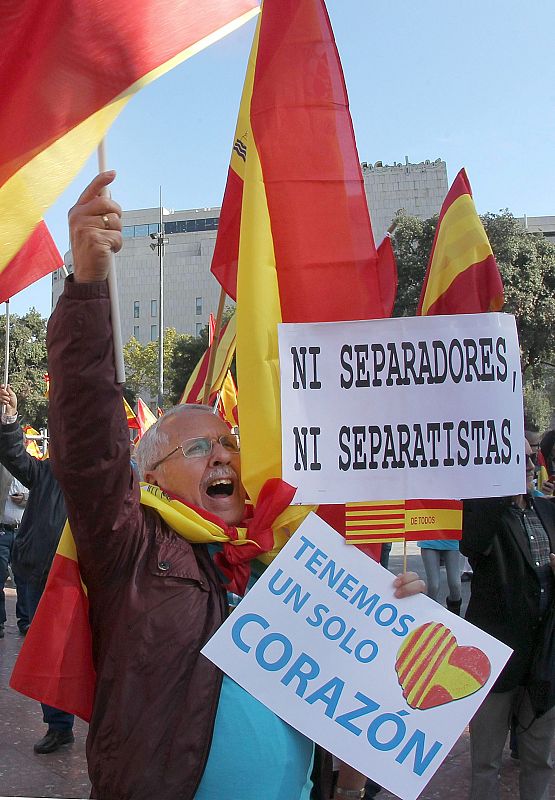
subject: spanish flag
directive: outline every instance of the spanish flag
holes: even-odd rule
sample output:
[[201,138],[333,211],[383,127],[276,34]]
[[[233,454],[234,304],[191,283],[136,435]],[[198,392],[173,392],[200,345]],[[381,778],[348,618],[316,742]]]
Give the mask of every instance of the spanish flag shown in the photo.
[[245,83],[232,162],[244,164],[237,276],[237,358],[243,482],[253,502],[267,478],[281,477],[281,422],[277,325],[282,322],[303,322],[379,318],[384,316],[377,273],[377,258],[340,62],[323,0],[265,0],[256,32]]
[[138,90],[186,59],[224,36],[258,13],[257,0],[205,0],[201,3],[183,0],[68,0],[27,0],[3,5],[3,43],[0,64],[0,84],[2,88],[2,114],[0,120],[0,234],[1,242],[0,273],[21,249],[47,209],[76,175],[122,109]]
[[144,401],[139,397],[137,400],[137,411],[136,418],[138,425],[138,438],[140,439],[149,428],[156,423],[157,418]]
[[192,373],[179,400],[179,404],[190,403],[201,403],[203,398],[205,384],[207,376],[211,347],[217,346],[210,395],[220,391],[225,380],[235,352],[236,340],[236,321],[235,313],[221,329],[217,344],[212,342],[210,346],[203,354]]
[[455,179],[442,206],[417,312],[418,315],[474,313],[500,310],[504,301],[502,282],[493,253],[484,228],[475,208],[470,184],[463,168]]
[[0,302],[5,302],[22,290],[41,278],[59,268],[63,265],[63,259],[56,246],[48,228],[44,220],[40,220],[37,226],[18,252],[4,268],[0,275]]
[[124,397],[123,400],[123,404],[126,415],[127,422],[128,428],[133,429],[139,429],[140,427],[137,417],[128,403]]

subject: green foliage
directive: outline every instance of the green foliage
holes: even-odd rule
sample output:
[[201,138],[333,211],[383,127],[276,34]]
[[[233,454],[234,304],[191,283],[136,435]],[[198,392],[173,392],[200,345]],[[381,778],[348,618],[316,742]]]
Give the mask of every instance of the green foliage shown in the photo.
[[545,381],[541,379],[530,379],[524,387],[524,398],[525,420],[526,427],[542,432],[548,430],[551,426],[551,420],[553,405],[553,398],[550,393]]
[[[133,336],[123,347],[126,372],[126,383],[124,393],[126,398],[131,405],[135,402],[137,397],[148,392],[153,399],[157,398],[159,369],[158,362],[158,339],[143,345],[136,340]],[[164,334],[164,407],[171,405],[173,393],[172,389],[175,377],[172,365],[174,350],[181,343],[183,339],[192,338],[176,332],[175,328],[166,328]]]
[[555,328],[555,248],[540,234],[531,234],[522,229],[517,220],[507,210],[499,214],[485,214],[482,219],[502,276],[505,289],[505,303],[504,310],[515,315],[521,347],[523,373],[527,379],[539,378],[545,364],[553,360],[553,332]]
[[[547,426],[555,395],[555,382],[552,368],[554,360],[553,333],[555,329],[555,248],[540,234],[531,234],[524,230],[511,213],[506,210],[498,214],[487,213],[481,217],[503,280],[505,293],[504,311],[514,314],[518,326],[527,411],[541,428]],[[398,295],[393,316],[415,315],[437,223],[437,216],[424,221],[400,214],[393,237],[393,244],[396,255],[399,279]]]
[[438,217],[433,217],[427,220],[422,220],[402,213],[396,217],[397,226],[394,232],[392,240],[397,263],[398,275],[398,290],[393,315],[395,317],[415,315],[433,241]]
[[208,347],[208,325],[200,331],[200,336],[183,335],[173,351],[171,367],[172,369],[172,380],[169,386],[170,397],[172,405],[178,403],[188,380],[196,365],[205,351]]
[[[47,372],[46,333],[46,320],[33,308],[23,316],[11,315],[9,330],[9,381],[18,399],[18,411],[22,416],[22,424],[29,424],[38,429],[46,426],[48,401],[45,395],[46,385],[44,377]],[[5,347],[5,315],[0,320],[0,351],[2,355],[2,372]]]

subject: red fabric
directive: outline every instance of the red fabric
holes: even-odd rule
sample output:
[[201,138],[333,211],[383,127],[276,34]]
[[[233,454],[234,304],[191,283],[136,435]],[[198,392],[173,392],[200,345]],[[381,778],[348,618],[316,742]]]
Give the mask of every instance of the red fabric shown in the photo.
[[377,257],[341,66],[323,0],[281,0],[277,3],[267,3],[263,8],[251,106],[251,125],[262,168],[275,252],[283,322],[383,318],[377,273]]
[[390,317],[392,316],[397,293],[398,279],[397,265],[390,236],[385,236],[378,248],[378,278],[380,291],[380,295],[385,317]]
[[5,302],[31,284],[62,266],[64,261],[54,242],[45,222],[42,219],[25,244],[0,274],[0,302]]
[[111,101],[140,78],[234,18],[256,6],[255,0],[205,0],[201,3],[179,0],[86,0],[27,0],[2,4],[3,43],[0,58],[0,84],[2,88],[0,185],[46,147]]
[[[503,285],[494,257],[490,256],[478,264],[471,265],[453,281],[451,285],[434,303],[429,309],[426,315],[443,314],[477,313],[500,309],[503,304]],[[429,261],[420,296],[417,312],[420,316],[425,295],[434,253],[440,229],[447,210],[457,198],[465,194],[472,196],[472,190],[464,167],[458,174],[452,184],[442,205],[437,225]]]
[[500,310],[503,300],[503,289],[496,262],[493,256],[488,256],[486,259],[469,267],[457,276],[446,291],[431,305],[427,313],[429,315],[475,313]]
[[274,548],[274,537],[272,526],[276,519],[292,502],[296,489],[277,477],[266,481],[261,490],[253,515],[247,522],[247,536],[250,542],[239,544],[237,529],[229,526],[225,531],[233,540],[225,543],[221,552],[215,555],[215,564],[227,579],[226,590],[241,596],[245,594],[250,576],[250,561]]
[[243,180],[230,166],[219,220],[217,237],[211,267],[211,271],[229,296],[235,301],[237,294],[237,276],[240,230],[243,192]]
[[[180,404],[189,403],[193,404],[202,402],[203,393],[207,375],[210,356],[210,346],[204,353],[201,358],[201,364],[192,387],[187,396],[184,391],[179,402]],[[220,343],[227,327],[229,320],[221,328],[218,342]]]
[[[87,721],[91,716],[96,675],[92,660],[92,640],[88,612],[88,601],[82,587],[77,561],[57,554],[54,559],[46,586],[31,626],[24,641],[10,680],[11,688],[39,701],[76,715]],[[48,636],[44,636],[44,631],[48,631]]]

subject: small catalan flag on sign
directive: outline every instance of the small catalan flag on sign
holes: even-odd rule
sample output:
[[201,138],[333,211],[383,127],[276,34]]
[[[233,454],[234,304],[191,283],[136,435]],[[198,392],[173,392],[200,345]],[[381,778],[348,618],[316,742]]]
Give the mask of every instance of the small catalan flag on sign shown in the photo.
[[462,523],[462,502],[455,500],[421,500],[396,500],[349,503],[345,505],[345,538],[347,543],[356,545],[399,541],[417,541],[427,539],[461,539]]

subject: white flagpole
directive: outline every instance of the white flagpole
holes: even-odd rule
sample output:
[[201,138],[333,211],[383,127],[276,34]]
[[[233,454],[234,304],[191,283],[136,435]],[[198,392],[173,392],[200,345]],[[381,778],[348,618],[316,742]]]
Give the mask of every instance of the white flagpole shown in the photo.
[[3,383],[5,387],[8,383],[9,373],[9,355],[10,333],[10,322],[9,299],[5,303],[5,347],[4,364]]
[[[107,277],[111,304],[111,318],[113,335],[116,378],[116,382],[120,384],[125,383],[125,372],[119,304],[117,285],[117,277],[115,267],[114,253],[110,253],[110,265]],[[98,146],[98,162],[99,172],[103,172],[107,170],[107,165],[105,143],[103,138]],[[108,195],[108,188],[103,191]]]

